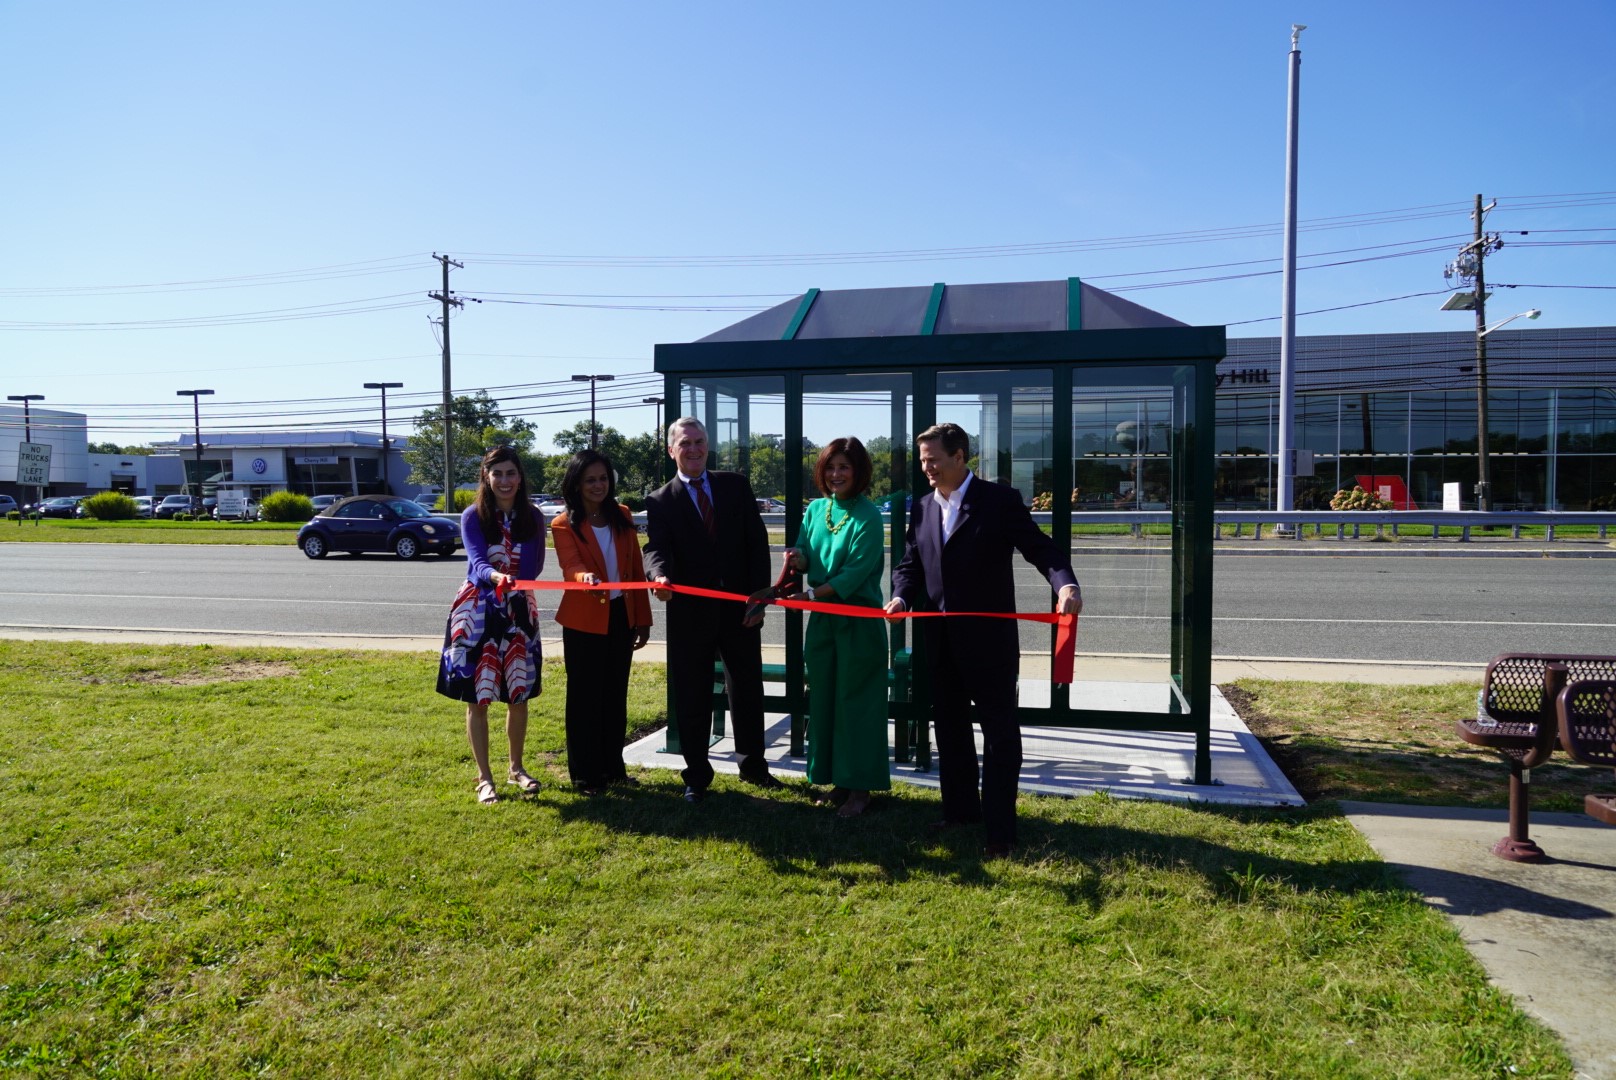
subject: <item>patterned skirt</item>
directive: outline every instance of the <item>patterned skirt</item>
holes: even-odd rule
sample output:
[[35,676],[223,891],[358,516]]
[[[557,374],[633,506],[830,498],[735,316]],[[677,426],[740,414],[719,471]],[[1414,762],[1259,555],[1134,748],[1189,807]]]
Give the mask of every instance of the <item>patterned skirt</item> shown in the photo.
[[541,645],[536,630],[536,612],[531,592],[512,593],[503,604],[495,600],[493,590],[466,582],[457,595],[448,618],[437,685],[440,695],[483,706],[493,702],[522,703],[540,692]]

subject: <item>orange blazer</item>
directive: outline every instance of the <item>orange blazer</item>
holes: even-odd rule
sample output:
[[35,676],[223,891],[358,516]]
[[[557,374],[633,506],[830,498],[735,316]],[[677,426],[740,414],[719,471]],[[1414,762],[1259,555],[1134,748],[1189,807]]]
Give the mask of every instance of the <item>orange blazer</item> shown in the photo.
[[[563,580],[577,582],[586,574],[593,573],[605,581],[638,582],[646,580],[637,534],[633,530],[616,534],[616,568],[609,573],[605,566],[605,557],[592,529],[586,525],[581,537],[570,525],[568,512],[563,511],[550,522],[552,545],[558,559]],[[556,621],[565,627],[588,633],[606,634],[609,626],[609,604],[608,589],[597,592],[565,591],[556,614]],[[623,591],[630,627],[652,626],[652,620],[648,593],[644,590]],[[619,510],[632,521],[632,510],[619,504]]]

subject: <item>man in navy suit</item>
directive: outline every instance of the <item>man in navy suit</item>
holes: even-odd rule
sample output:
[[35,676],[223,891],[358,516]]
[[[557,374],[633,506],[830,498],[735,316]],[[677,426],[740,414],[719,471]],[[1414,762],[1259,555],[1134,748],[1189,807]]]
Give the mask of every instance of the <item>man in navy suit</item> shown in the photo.
[[[917,436],[919,463],[934,493],[916,501],[902,559],[892,573],[893,598],[885,607],[889,613],[924,609],[959,612],[1015,612],[1013,553],[1017,551],[1042,574],[1058,594],[1057,611],[1075,615],[1083,608],[1080,591],[1068,557],[1035,523],[1016,489],[976,477],[968,467],[969,437],[958,425],[944,422]],[[943,618],[923,620],[944,816],[934,831],[981,821],[984,825],[989,857],[1006,857],[1015,847],[1015,804],[1022,757],[1016,694],[1020,655],[1017,622],[1004,619]],[[984,743],[980,788],[971,712],[974,704]]]
[[[669,425],[668,452],[679,474],[647,498],[647,541],[642,552],[648,580],[663,585],[682,584],[748,595],[769,585],[770,557],[767,535],[750,482],[742,474],[707,470],[708,440],[706,429],[695,418],[683,417]],[[694,803],[703,800],[714,774],[708,755],[711,709],[712,665],[716,654],[723,661],[733,737],[743,780],[768,789],[784,786],[770,774],[764,752],[763,688],[760,627],[744,625],[745,603],[660,592],[655,595],[667,602],[667,664],[684,762],[685,800]]]

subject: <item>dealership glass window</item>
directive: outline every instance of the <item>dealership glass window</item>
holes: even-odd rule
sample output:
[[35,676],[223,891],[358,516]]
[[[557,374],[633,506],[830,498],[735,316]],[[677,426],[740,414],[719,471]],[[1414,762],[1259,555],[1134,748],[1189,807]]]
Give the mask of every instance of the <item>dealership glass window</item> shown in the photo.
[[1546,455],[1490,455],[1489,466],[1494,510],[1539,510],[1545,507],[1547,500],[1547,479],[1549,462]]
[[1215,452],[1219,454],[1267,454],[1273,451],[1276,398],[1271,394],[1222,394],[1216,401],[1217,424],[1214,439]]
[[1515,399],[1515,444],[1510,448],[1520,453],[1541,454],[1547,452],[1549,445],[1550,428],[1554,391],[1547,389],[1522,389],[1511,392]]
[[1557,459],[1556,494],[1560,509],[1571,511],[1616,511],[1616,455],[1562,455]]
[[1332,394],[1310,394],[1297,396],[1293,406],[1293,419],[1296,426],[1296,446],[1311,451],[1316,455],[1336,453],[1338,448],[1339,406],[1339,396]]
[[1562,452],[1590,452],[1607,453],[1616,452],[1616,391],[1605,388],[1566,388],[1558,391],[1555,411],[1558,449]]
[[1410,417],[1409,446],[1414,455],[1442,453],[1446,448],[1450,402],[1447,394],[1426,392],[1410,394]]

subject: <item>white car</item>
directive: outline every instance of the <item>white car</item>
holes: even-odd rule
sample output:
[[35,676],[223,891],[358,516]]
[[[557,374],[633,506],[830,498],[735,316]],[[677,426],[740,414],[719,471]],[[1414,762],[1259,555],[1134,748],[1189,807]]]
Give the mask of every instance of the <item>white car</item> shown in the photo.
[[136,506],[136,518],[149,519],[153,517],[155,504],[153,498],[149,496],[132,496]]
[[242,505],[238,514],[222,515],[216,505],[213,513],[214,519],[218,521],[259,521],[259,507],[255,500],[248,498]]

